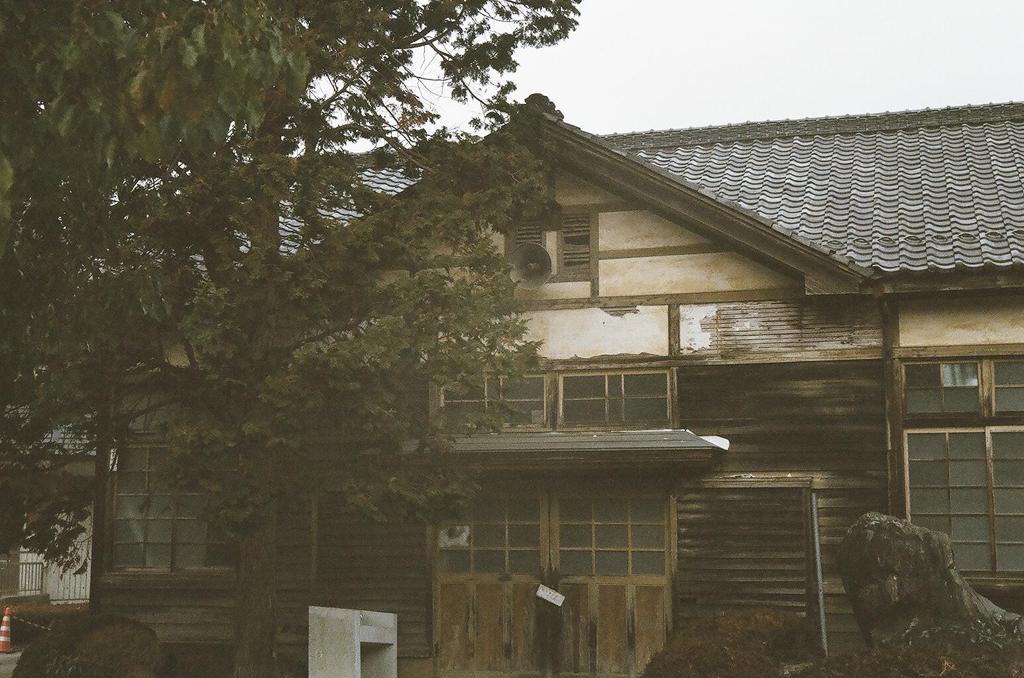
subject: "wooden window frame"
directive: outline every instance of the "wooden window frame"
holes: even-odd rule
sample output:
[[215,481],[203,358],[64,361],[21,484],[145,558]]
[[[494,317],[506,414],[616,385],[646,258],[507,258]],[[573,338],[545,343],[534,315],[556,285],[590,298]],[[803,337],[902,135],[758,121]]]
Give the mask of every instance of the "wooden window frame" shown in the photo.
[[[983,433],[985,444],[986,490],[987,500],[988,542],[991,568],[987,570],[962,570],[969,576],[1019,578],[1024,577],[1024,568],[1012,570],[1003,570],[999,569],[998,544],[1024,545],[1024,540],[1014,542],[1006,541],[998,542],[996,532],[996,519],[1001,516],[1024,517],[1024,513],[997,513],[995,506],[995,492],[994,453],[992,434],[1001,432],[1024,433],[1024,424],[1014,425],[924,427],[904,430],[902,440],[904,449],[903,462],[903,486],[906,515],[913,521],[913,508],[911,504],[910,451],[909,437],[913,435],[931,434]],[[1013,486],[997,486],[1003,489],[1018,490],[1024,494],[1024,484]],[[946,489],[954,487],[947,478]],[[948,516],[955,516],[951,505]]]
[[[631,369],[561,372],[556,375],[557,383],[557,392],[556,425],[557,430],[646,430],[655,427],[667,428],[672,426],[675,407],[673,396],[672,370],[667,369]],[[664,375],[666,383],[666,415],[664,419],[639,422],[610,422],[607,404],[610,400],[608,390],[608,376],[642,375],[646,374]],[[566,422],[564,415],[565,394],[564,379],[569,377],[605,376],[605,422],[575,423]],[[622,401],[627,399],[623,388]]]
[[[968,419],[983,416],[987,413],[986,402],[985,367],[985,360],[977,358],[950,358],[941,360],[919,361],[907,361],[902,364],[902,379],[903,389],[901,395],[903,407],[907,419],[918,419],[924,421],[947,421],[951,418]],[[912,367],[921,366],[936,366],[939,370],[941,380],[942,365],[965,364],[975,364],[978,384],[975,388],[978,407],[976,411],[911,412],[909,406],[909,395],[911,391],[924,389],[912,388],[908,386],[907,370]],[[940,382],[939,390],[941,398],[945,398],[945,389],[959,387],[943,387]]]
[[[144,451],[146,455],[145,469],[132,471],[117,469],[112,472],[113,487],[109,527],[109,554],[107,558],[112,572],[131,572],[160,575],[190,572],[222,572],[234,570],[234,564],[214,565],[179,565],[177,561],[180,548],[187,545],[199,545],[200,542],[179,542],[178,533],[183,521],[206,522],[200,517],[180,515],[180,499],[184,497],[205,497],[204,493],[172,491],[153,492],[150,480],[155,471],[152,465],[152,455],[162,448],[158,445],[140,445],[129,448],[132,452]],[[170,522],[169,561],[168,566],[122,565],[116,561],[118,544],[142,544],[144,560],[149,543],[147,539],[150,523],[154,520],[165,520]],[[165,518],[152,518],[145,515],[149,510],[144,508],[142,517],[134,518],[118,516],[119,506],[124,497],[145,497],[143,506],[147,506],[154,496],[170,497],[171,515]],[[137,520],[143,522],[143,533],[141,542],[120,542],[117,538],[117,524],[119,520]],[[141,492],[120,492],[122,473],[144,473],[146,480],[145,490]],[[230,548],[229,542],[210,540],[210,526],[206,524],[206,537],[200,544],[208,548],[213,544]]]
[[[502,423],[502,430],[511,431],[542,431],[551,430],[550,388],[548,375],[541,373],[522,374],[522,379],[540,379],[542,383],[542,394],[540,399],[543,410],[542,424],[524,424]],[[443,417],[445,405],[448,400],[455,402],[482,402],[486,411],[491,402],[497,402],[501,400],[501,389],[507,377],[502,376],[498,377],[490,376],[484,378],[484,400],[477,399],[457,398],[450,399],[446,397],[444,388],[437,389],[437,405]],[[488,392],[488,383],[497,378],[499,393],[498,398],[490,398]],[[506,403],[525,402],[532,402],[534,399],[519,399],[511,400],[505,399]]]

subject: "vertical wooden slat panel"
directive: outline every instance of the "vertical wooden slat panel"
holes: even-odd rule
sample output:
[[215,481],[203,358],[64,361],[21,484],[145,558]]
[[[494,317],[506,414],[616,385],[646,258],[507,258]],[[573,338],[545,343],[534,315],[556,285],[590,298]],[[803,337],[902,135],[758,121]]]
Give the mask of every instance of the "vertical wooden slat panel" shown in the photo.
[[590,671],[590,651],[589,632],[590,618],[588,585],[584,584],[565,584],[560,587],[560,592],[567,597],[562,606],[562,612],[560,634],[560,652],[559,673],[586,673]]
[[636,586],[634,593],[634,608],[633,612],[635,629],[634,672],[639,674],[643,671],[653,655],[663,648],[666,637],[665,598],[666,593],[664,587],[656,586]]
[[539,671],[540,663],[540,649],[537,636],[537,617],[539,612],[537,608],[537,599],[535,595],[536,583],[515,582],[512,586],[512,601],[510,617],[511,661],[511,670],[518,673]]
[[439,594],[439,608],[437,612],[439,665],[443,669],[449,670],[470,665],[472,657],[471,627],[472,623],[471,614],[472,599],[471,592],[472,585],[464,582],[441,583]]
[[626,586],[622,584],[597,584],[597,674],[624,674],[629,672],[630,665],[628,639],[629,612],[627,604]]
[[503,637],[504,595],[502,584],[477,582],[476,589],[475,612],[476,610],[475,665],[478,670],[501,670],[503,663],[504,646]]

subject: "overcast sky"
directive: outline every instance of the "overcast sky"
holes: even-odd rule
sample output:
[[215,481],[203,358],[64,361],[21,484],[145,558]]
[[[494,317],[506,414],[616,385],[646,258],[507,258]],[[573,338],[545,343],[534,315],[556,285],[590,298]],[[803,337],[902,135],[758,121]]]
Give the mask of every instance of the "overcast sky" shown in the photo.
[[[583,0],[578,29],[561,45],[520,53],[520,70],[514,77],[520,99],[537,90],[549,96],[572,123],[594,133],[669,128],[760,120],[912,109],[1024,99],[1024,3],[1019,0],[815,0]],[[454,119],[467,114],[441,106]]]

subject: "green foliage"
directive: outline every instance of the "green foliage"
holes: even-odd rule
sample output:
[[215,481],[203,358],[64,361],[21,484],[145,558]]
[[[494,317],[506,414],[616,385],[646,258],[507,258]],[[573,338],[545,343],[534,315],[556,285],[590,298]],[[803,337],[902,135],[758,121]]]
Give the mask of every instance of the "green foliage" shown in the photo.
[[51,631],[24,650],[13,674],[15,678],[122,678],[128,676],[136,678],[157,678],[162,665],[162,659],[156,635],[151,629],[135,621],[108,615],[98,615],[55,626]]
[[[535,112],[507,104],[516,48],[553,44],[574,28],[577,0],[385,0],[236,0],[218,3],[60,0],[42,3],[0,0],[0,43],[4,56],[0,134],[0,262],[0,515],[13,516],[3,536],[60,558],[77,535],[87,497],[72,470],[84,451],[117,449],[138,429],[159,430],[172,448],[167,479],[182,488],[207,490],[215,500],[207,517],[240,540],[259,540],[281,505],[324,490],[343,492],[350,505],[373,517],[444,516],[458,509],[472,483],[436,461],[446,442],[425,415],[430,387],[525,369],[535,353],[511,299],[511,286],[491,239],[517,216],[547,208],[551,189]],[[440,127],[423,86],[444,88],[457,99],[480,101],[483,141]],[[399,197],[378,192],[361,180],[370,167],[395,169],[418,180]],[[359,143],[377,146],[370,156],[350,152]],[[410,439],[419,441],[419,452],[404,451]]]

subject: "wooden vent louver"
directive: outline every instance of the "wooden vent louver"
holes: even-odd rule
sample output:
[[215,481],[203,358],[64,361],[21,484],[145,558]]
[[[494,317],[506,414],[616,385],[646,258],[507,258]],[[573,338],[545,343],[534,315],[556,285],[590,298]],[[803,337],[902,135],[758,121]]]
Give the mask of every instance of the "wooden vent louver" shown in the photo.
[[514,245],[531,244],[543,245],[541,225],[537,222],[520,224],[516,227],[513,239]]
[[559,278],[573,280],[587,280],[590,276],[591,243],[590,238],[590,214],[577,214],[575,215],[564,215],[562,219],[562,229],[560,233],[560,263]]

